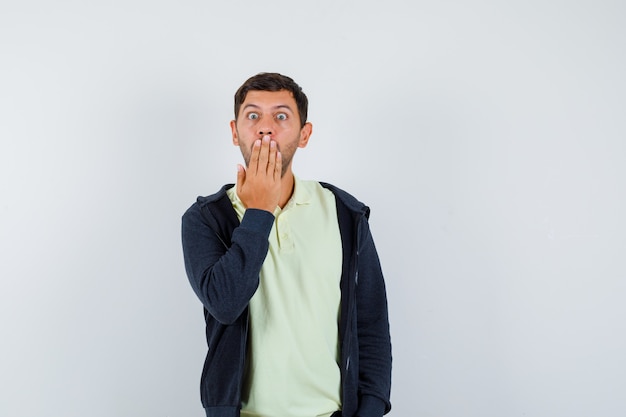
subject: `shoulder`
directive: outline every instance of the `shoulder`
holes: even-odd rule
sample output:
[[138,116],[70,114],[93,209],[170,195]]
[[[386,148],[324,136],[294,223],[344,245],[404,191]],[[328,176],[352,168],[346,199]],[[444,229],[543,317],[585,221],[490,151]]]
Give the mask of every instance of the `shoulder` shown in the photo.
[[219,201],[221,199],[227,197],[228,190],[235,186],[233,184],[225,184],[220,190],[213,194],[206,196],[198,196],[195,204],[204,205]]
[[206,206],[215,204],[216,203],[223,203],[225,198],[230,205],[230,200],[228,197],[227,191],[235,185],[233,184],[225,184],[220,190],[213,194],[206,196],[198,196],[195,201],[186,211],[183,215],[183,218],[199,216],[200,214]]
[[224,239],[228,239],[234,230],[239,224],[239,220],[226,191],[234,186],[231,184],[227,184],[220,189],[217,193],[207,196],[200,196],[182,216],[182,223],[183,235],[188,232],[195,233],[208,233],[217,234]]
[[346,191],[332,184],[324,182],[319,182],[319,185],[325,189],[331,191],[335,196],[338,202],[340,202],[349,210],[356,213],[360,213],[366,215],[364,216],[369,216],[370,208],[365,204],[359,200],[354,196]]
[[224,198],[228,198],[228,190],[235,186],[233,184],[226,184],[219,189],[216,193],[206,196],[198,196],[195,201],[189,209],[197,208],[213,203],[217,202]]

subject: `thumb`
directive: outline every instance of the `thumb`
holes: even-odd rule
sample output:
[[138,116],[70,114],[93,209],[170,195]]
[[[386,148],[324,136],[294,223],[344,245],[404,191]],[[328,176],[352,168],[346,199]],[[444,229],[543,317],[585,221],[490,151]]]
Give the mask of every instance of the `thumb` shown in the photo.
[[246,173],[245,174],[245,169],[242,165],[238,164],[237,167],[237,174],[236,189],[239,194],[239,190],[240,191],[242,186],[245,181],[245,177]]

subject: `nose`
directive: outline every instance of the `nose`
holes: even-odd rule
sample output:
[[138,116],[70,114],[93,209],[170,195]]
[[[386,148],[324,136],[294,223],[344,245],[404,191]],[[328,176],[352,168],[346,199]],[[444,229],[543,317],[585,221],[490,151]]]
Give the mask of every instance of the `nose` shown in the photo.
[[273,124],[273,120],[270,118],[263,118],[261,122],[259,123],[258,128],[258,134],[262,137],[266,135],[272,135],[275,131],[274,125]]

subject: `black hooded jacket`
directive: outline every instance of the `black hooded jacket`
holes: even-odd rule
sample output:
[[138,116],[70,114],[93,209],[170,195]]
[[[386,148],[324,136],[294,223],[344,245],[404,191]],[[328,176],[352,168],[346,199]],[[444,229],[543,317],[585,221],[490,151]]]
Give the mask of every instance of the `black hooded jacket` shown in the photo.
[[[248,329],[248,304],[259,284],[259,274],[269,247],[268,239],[275,217],[265,210],[247,209],[240,223],[225,191],[234,185],[228,184],[214,195],[199,198],[184,214],[182,220],[182,240],[186,271],[191,285],[204,307],[208,350],[201,379],[201,399],[208,417],[239,417],[245,364]],[[390,410],[391,362],[391,349],[385,285],[378,257],[368,224],[369,208],[344,191],[324,182],[320,184],[335,194],[343,251],[339,336],[341,355],[342,417],[380,417]]]

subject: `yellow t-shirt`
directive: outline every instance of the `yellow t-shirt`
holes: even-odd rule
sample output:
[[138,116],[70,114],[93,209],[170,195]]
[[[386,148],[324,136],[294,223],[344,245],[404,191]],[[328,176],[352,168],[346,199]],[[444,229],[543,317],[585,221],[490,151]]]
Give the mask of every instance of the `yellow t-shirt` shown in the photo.
[[[296,178],[293,196],[283,209],[277,208],[274,213],[275,219],[269,238],[269,251],[261,270],[259,287],[250,302],[250,323],[246,372],[242,396],[242,417],[327,417],[341,408],[338,327],[340,307],[340,281],[342,265],[342,249],[334,195],[315,181],[303,181]],[[245,210],[233,187],[227,192],[241,221]]]

